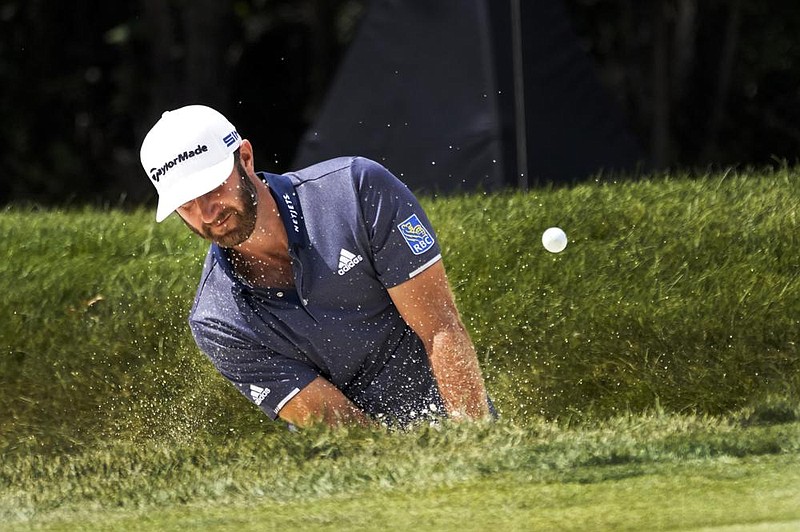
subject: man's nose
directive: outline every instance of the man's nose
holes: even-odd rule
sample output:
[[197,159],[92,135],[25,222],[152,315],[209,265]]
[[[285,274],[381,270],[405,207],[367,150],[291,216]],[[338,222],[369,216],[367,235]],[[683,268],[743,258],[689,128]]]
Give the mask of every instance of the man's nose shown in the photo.
[[211,194],[206,194],[195,199],[196,204],[200,214],[202,222],[208,224],[214,222],[217,218],[221,209],[220,205]]

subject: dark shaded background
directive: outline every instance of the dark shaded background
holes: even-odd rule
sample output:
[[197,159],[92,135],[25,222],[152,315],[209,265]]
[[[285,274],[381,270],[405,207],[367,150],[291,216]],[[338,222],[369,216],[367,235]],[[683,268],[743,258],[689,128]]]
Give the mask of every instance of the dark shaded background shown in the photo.
[[[369,0],[139,0],[129,2],[16,0],[0,0],[0,204],[23,201],[51,204],[103,203],[128,206],[153,199],[153,190],[139,165],[138,150],[142,137],[163,110],[194,102],[212,105],[226,113],[241,132],[259,146],[259,168],[272,171],[288,170],[301,136],[316,115],[332,77],[369,4]],[[800,9],[794,0],[651,0],[564,0],[582,46],[595,61],[599,78],[622,108],[631,127],[656,168],[770,164],[796,161],[800,144]]]

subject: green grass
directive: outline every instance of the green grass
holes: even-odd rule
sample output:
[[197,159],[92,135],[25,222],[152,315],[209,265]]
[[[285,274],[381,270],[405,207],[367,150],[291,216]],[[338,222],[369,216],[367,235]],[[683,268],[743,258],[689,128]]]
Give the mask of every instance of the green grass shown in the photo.
[[[0,520],[22,527],[103,528],[106,519],[126,528],[171,529],[190,524],[252,528],[376,528],[382,519],[401,528],[529,528],[694,528],[765,523],[797,525],[798,461],[800,457],[800,272],[798,169],[701,176],[660,176],[636,181],[591,183],[568,188],[423,200],[436,227],[461,313],[476,343],[489,390],[503,417],[497,425],[424,428],[406,433],[313,430],[295,434],[266,419],[219,376],[194,346],[185,321],[207,246],[174,219],[156,225],[150,210],[8,208],[0,213],[0,237],[6,258],[0,265],[0,501]],[[552,224],[565,228],[571,243],[561,255],[546,253],[538,238]],[[429,499],[444,510],[416,504]]]
[[605,482],[539,482],[521,474],[498,475],[485,480],[438,486],[432,489],[386,490],[375,493],[333,497],[312,505],[305,501],[274,505],[254,504],[237,506],[234,513],[229,508],[194,506],[171,509],[165,513],[141,512],[110,512],[102,528],[179,530],[212,528],[218,530],[469,530],[482,531],[500,528],[507,530],[655,530],[729,526],[737,530],[796,530],[800,525],[800,501],[796,489],[800,476],[798,464],[781,457],[750,461],[731,460],[698,469],[698,464],[667,468],[640,469],[627,476]]
[[186,445],[119,442],[70,457],[21,459],[0,469],[6,490],[0,500],[0,518],[21,528],[62,529],[148,529],[161,530],[207,528],[357,530],[389,529],[484,530],[493,525],[508,529],[656,529],[763,523],[798,523],[800,514],[800,423],[743,428],[737,423],[661,413],[617,418],[570,429],[539,420],[523,428],[509,424],[424,428],[400,434],[363,430],[339,431],[311,430],[302,435],[287,433],[267,438],[252,435],[223,442],[198,440]]

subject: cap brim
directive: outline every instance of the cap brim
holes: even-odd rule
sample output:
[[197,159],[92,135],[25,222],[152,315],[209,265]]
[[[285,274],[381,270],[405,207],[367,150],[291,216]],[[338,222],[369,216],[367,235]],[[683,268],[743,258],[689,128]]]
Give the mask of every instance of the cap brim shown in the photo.
[[226,181],[232,172],[234,164],[234,153],[230,153],[224,160],[199,172],[195,172],[171,184],[169,189],[162,190],[159,194],[159,199],[156,214],[156,221],[161,222],[180,206],[213,190]]

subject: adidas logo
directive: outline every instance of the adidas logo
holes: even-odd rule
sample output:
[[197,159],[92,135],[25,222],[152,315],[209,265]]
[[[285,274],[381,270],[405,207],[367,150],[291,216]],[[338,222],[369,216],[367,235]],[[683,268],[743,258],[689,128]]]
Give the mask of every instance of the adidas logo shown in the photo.
[[344,249],[341,249],[339,260],[338,271],[338,275],[344,275],[356,265],[364,259],[361,255],[356,255]]
[[250,394],[253,400],[258,407],[269,394],[270,390],[268,388],[264,388],[250,384]]

